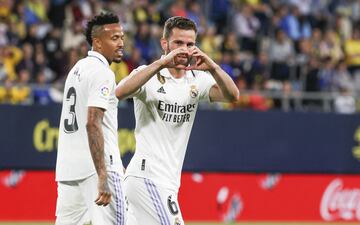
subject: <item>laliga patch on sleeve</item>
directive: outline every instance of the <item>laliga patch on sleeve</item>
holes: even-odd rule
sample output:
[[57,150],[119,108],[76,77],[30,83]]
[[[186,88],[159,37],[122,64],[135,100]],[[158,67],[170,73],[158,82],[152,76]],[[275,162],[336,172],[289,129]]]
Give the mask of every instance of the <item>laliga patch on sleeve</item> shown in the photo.
[[110,95],[110,91],[109,87],[104,85],[104,87],[103,85],[100,89],[100,92],[102,96],[107,97]]

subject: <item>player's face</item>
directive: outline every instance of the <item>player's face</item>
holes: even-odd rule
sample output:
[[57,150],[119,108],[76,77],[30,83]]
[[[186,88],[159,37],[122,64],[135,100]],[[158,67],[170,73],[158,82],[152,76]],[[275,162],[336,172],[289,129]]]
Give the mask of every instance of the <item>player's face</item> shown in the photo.
[[[170,36],[167,40],[163,39],[162,42],[162,47],[165,52],[165,54],[167,54],[171,51],[177,48],[184,47],[185,47],[189,49],[195,45],[196,38],[196,34],[194,30],[185,30],[177,28],[174,28],[170,34]],[[181,54],[176,57],[175,61],[183,65],[188,65],[190,61],[190,57],[192,57],[188,54]]]
[[121,62],[123,56],[124,38],[124,34],[122,28],[119,24],[113,23],[115,24],[110,24],[104,25],[104,30],[100,37],[101,52],[104,56],[109,62],[109,63],[113,62],[117,62],[115,63]]

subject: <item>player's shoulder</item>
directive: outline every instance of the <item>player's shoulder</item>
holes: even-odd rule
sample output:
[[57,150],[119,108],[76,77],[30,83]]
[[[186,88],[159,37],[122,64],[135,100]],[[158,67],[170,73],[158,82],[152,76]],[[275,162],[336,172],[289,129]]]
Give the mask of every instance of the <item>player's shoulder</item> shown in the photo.
[[207,71],[197,70],[192,70],[190,71],[192,76],[193,77],[197,80],[210,79],[212,78],[212,77],[211,73]]
[[89,74],[89,77],[95,77],[93,76],[100,77],[105,77],[109,78],[114,77],[114,73],[108,65],[106,65],[100,61],[93,57],[87,57],[83,59],[82,58],[83,62],[81,64],[81,68]]
[[211,75],[209,71],[197,70],[191,70],[191,71],[194,76],[199,75],[208,74],[206,75]]

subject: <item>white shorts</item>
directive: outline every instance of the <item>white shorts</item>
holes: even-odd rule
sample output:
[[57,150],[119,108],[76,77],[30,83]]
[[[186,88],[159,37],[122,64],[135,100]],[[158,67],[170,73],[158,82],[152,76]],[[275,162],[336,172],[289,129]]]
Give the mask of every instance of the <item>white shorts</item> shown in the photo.
[[177,199],[177,192],[157,186],[149,179],[131,176],[129,176],[125,179],[124,186],[124,190],[128,203],[129,213],[129,217],[126,225],[184,225]]
[[108,181],[111,194],[111,203],[105,207],[96,205],[95,200],[98,195],[98,176],[95,174],[85,179],[73,181],[58,181],[58,195],[56,209],[56,225],[83,225],[91,222],[92,225],[125,225],[125,202],[122,187],[122,181],[118,172],[108,171]]

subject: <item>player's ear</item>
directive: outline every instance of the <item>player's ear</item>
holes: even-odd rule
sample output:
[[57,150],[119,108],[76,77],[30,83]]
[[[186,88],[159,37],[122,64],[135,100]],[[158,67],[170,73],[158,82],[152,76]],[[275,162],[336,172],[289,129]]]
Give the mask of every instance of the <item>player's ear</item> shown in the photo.
[[101,42],[99,38],[93,38],[93,45],[94,49],[101,49]]
[[161,46],[164,52],[168,51],[167,50],[167,40],[165,38],[161,38],[160,41]]

